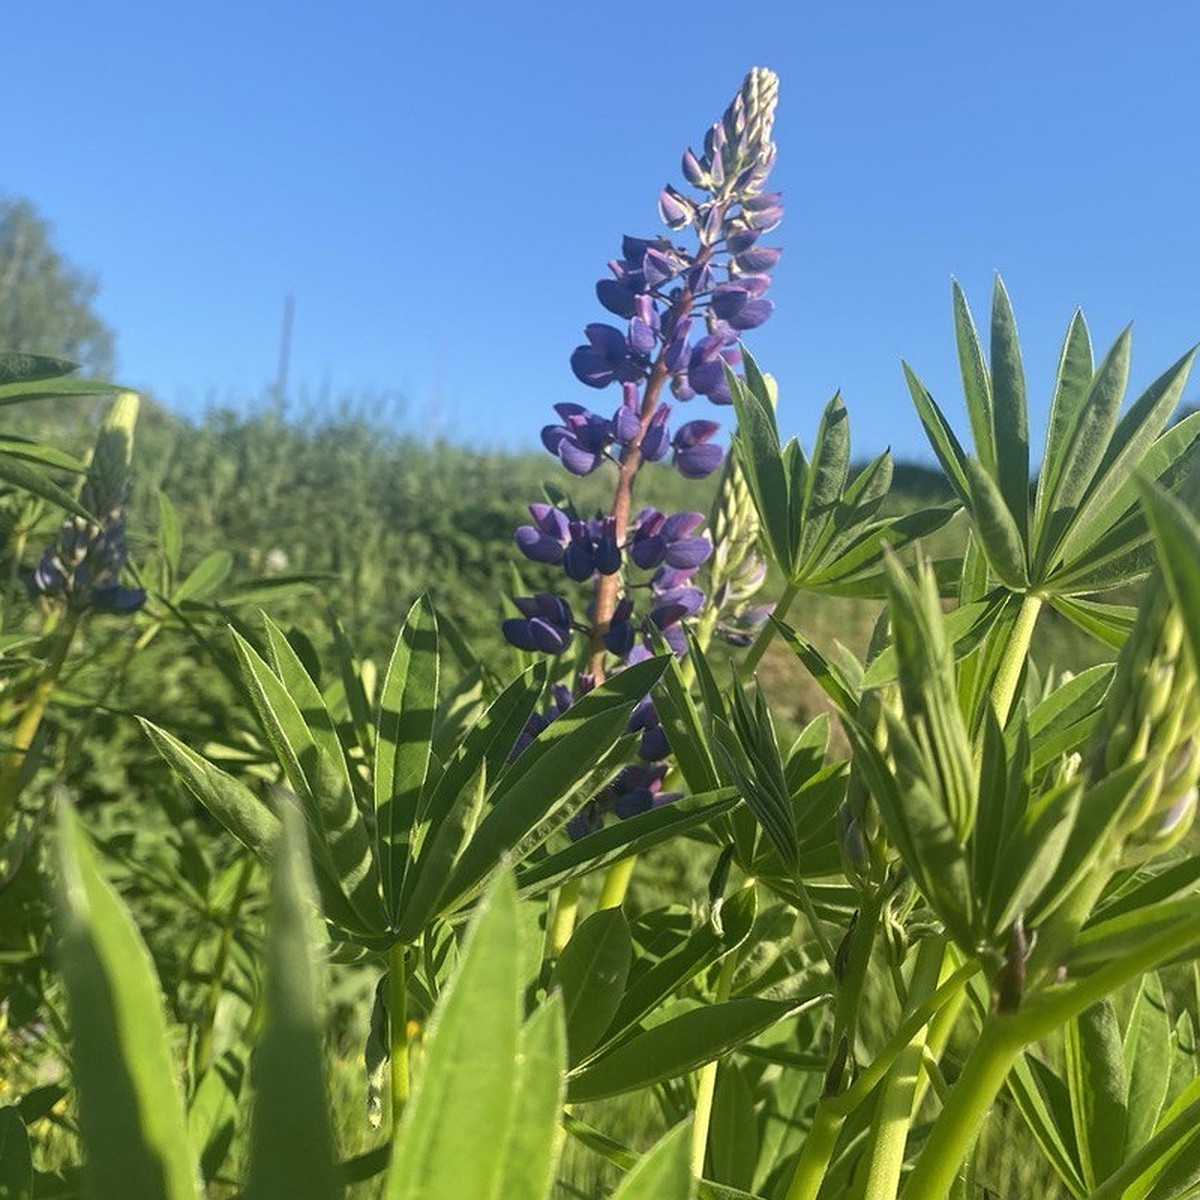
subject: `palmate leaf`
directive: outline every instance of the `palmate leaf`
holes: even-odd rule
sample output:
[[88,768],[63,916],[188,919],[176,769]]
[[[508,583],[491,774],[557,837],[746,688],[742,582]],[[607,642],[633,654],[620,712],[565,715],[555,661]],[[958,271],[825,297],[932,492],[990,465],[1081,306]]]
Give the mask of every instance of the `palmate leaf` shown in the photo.
[[459,859],[447,884],[445,895],[457,903],[473,894],[508,854],[528,854],[550,836],[567,819],[563,806],[588,780],[593,769],[614,751],[635,705],[648,694],[665,669],[666,659],[659,657],[631,666],[581,698],[537,737],[533,743],[504,770],[486,798],[488,807],[475,833]]
[[283,836],[275,856],[271,893],[271,920],[266,953],[264,1027],[252,1060],[255,1086],[247,1200],[285,1200],[302,1194],[315,1200],[331,1200],[341,1194],[334,1175],[335,1150],[325,1085],[324,1030],[318,1003],[319,985],[309,936],[313,886],[300,814],[292,811],[285,820]]
[[[329,869],[351,908],[368,930],[382,934],[387,923],[380,886],[379,871],[372,839],[347,780],[347,765],[339,749],[337,762],[328,755],[287,686],[241,634],[232,633],[243,679],[263,731],[305,816],[315,857]],[[315,693],[315,686],[301,667],[301,673]]]
[[729,811],[740,802],[740,794],[732,787],[686,797],[673,803],[606,826],[569,846],[518,868],[517,879],[522,897],[539,894],[608,866],[631,855],[643,853],[656,845],[707,825],[715,818]]
[[56,854],[58,862],[56,882],[58,957],[67,995],[73,1051],[73,1073],[79,1096],[79,1122],[85,1162],[85,1194],[98,1200],[119,1196],[137,1200],[198,1200],[196,1167],[191,1158],[184,1107],[170,1050],[160,988],[148,950],[114,889],[102,879],[94,853],[69,804],[59,808]]

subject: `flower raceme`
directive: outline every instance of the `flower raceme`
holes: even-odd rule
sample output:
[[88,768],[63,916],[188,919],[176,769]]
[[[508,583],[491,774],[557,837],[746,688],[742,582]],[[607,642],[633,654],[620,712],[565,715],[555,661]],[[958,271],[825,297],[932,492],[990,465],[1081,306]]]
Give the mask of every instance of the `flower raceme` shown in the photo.
[[[570,358],[572,373],[588,389],[619,388],[621,398],[611,410],[565,401],[554,405],[557,420],[541,429],[542,443],[570,474],[582,477],[610,464],[617,473],[610,512],[583,519],[566,504],[531,503],[530,522],[517,528],[514,539],[523,556],[536,563],[559,567],[571,582],[591,585],[591,602],[575,606],[586,618],[578,623],[567,601],[549,591],[515,599],[520,616],[503,621],[503,636],[520,650],[560,655],[572,648],[575,631],[585,636],[587,649],[579,677],[593,685],[610,672],[655,654],[664,642],[680,657],[688,652],[685,624],[700,615],[706,600],[694,577],[713,556],[713,541],[699,531],[705,518],[698,512],[667,513],[633,504],[634,484],[644,463],[667,462],[686,479],[704,479],[720,468],[724,460],[717,421],[699,418],[672,425],[672,405],[703,396],[719,406],[732,403],[726,372],[742,365],[739,338],[771,317],[770,276],[783,251],[761,241],[783,219],[781,196],[765,189],[776,153],[771,134],[779,82],[771,71],[754,68],[698,153],[688,148],[682,157],[683,188],[667,185],[659,195],[659,214],[670,233],[649,237],[627,236],[594,292],[608,319],[590,322]],[[611,811],[622,817],[662,802],[660,773],[619,778],[589,810],[594,821]],[[721,604],[739,603],[734,641],[765,618],[740,603],[755,589],[750,559],[736,579],[730,570],[735,564],[722,561]],[[670,749],[653,706],[638,712],[641,759],[660,760]],[[572,694],[568,687],[525,730],[530,740],[563,711]],[[651,573],[644,583],[627,578],[634,569]],[[691,234],[689,246],[676,243],[685,231]]]
[[63,523],[55,540],[43,553],[28,582],[31,595],[49,600],[63,600],[69,608],[127,616],[141,608],[147,598],[144,589],[126,587],[119,582],[128,557],[124,510],[114,508],[99,524],[74,515]]

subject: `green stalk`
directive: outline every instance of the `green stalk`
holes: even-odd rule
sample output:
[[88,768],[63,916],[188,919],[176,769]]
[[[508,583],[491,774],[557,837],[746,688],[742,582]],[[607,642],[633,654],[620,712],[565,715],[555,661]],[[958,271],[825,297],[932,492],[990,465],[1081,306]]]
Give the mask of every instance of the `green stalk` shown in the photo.
[[826,1175],[844,1119],[841,1115],[835,1113],[822,1100],[817,1107],[785,1200],[816,1200]]
[[[862,1200],[894,1200],[899,1186],[926,1042],[925,1029],[917,1033],[895,1061],[880,1092],[868,1146],[867,1174]],[[935,989],[945,953],[945,941],[940,938],[927,938],[920,942],[908,989],[907,1007],[910,1011],[929,997]]]
[[[774,621],[768,620],[761,628],[753,644],[738,668],[739,677],[745,681],[751,679],[757,666],[776,631]],[[788,583],[775,607],[774,618],[783,621],[800,590],[800,585],[796,583]]]
[[561,886],[556,899],[553,917],[547,929],[544,959],[550,961],[558,958],[571,938],[575,925],[583,879],[579,877],[568,881]]
[[598,909],[618,908],[623,902],[637,861],[637,855],[633,854],[614,863],[608,868],[597,905]]
[[1194,951],[1200,944],[1200,915],[1195,915],[1153,937],[1077,983],[1063,987],[1053,987],[1029,1001],[1017,1014],[994,1014],[987,1019],[979,1039],[949,1097],[902,1194],[905,1200],[933,1200],[948,1195],[958,1170],[976,1139],[980,1128],[1017,1055],[1029,1043],[1046,1036],[1129,981],[1175,957]]
[[1030,592],[1025,595],[993,685],[992,700],[1000,726],[1006,724],[1011,708],[1019,679],[1029,653],[1033,632],[1043,604],[1043,596]]
[[[715,1060],[700,1068],[697,1086],[697,1097],[692,1129],[692,1153],[691,1157],[692,1173],[698,1180],[703,1174],[712,1115],[719,1061]],[[719,1004],[729,999],[737,963],[737,953],[735,948],[729,952],[723,960],[715,991],[714,1002]],[[753,881],[748,881],[747,886],[752,886]]]
[[28,752],[36,736],[58,677],[67,658],[76,632],[81,622],[81,613],[69,613],[57,633],[50,654],[30,695],[10,742],[10,748],[0,765],[0,843],[4,842],[21,791],[23,770]]
[[235,887],[235,891],[223,921],[221,934],[211,971],[204,1013],[196,1048],[193,1068],[194,1084],[198,1083],[210,1064],[217,1009],[223,989],[224,977],[239,914],[248,894],[256,862],[252,855],[246,854]]
[[1008,1014],[996,1014],[989,1018],[962,1071],[902,1193],[904,1200],[938,1200],[949,1195],[960,1168],[978,1134],[997,1095],[1004,1083],[1014,1061],[1026,1042],[1018,1018]]
[[393,1131],[397,1127],[410,1094],[410,1080],[407,1020],[407,987],[404,943],[395,942],[388,952],[389,978],[388,992],[391,1116]]

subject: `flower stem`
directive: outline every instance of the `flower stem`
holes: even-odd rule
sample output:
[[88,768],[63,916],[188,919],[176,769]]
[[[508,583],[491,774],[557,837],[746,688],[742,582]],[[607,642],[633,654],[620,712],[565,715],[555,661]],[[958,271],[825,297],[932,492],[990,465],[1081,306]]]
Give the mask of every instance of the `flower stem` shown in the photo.
[[[712,1115],[719,1060],[714,1060],[700,1068],[697,1085],[697,1097],[692,1130],[692,1174],[699,1179],[703,1174]],[[715,991],[714,1002],[719,1004],[729,999],[737,963],[736,947],[728,953],[723,960]]]
[[833,1112],[823,1101],[818,1103],[785,1200],[816,1200],[824,1181],[829,1163],[832,1158],[844,1118]]
[[410,1090],[409,1054],[407,1020],[407,985],[404,943],[398,941],[388,950],[389,979],[388,992],[391,1116],[393,1131],[397,1127],[408,1099]]
[[992,700],[999,723],[1003,726],[1007,721],[1021,674],[1028,656],[1033,632],[1043,604],[1043,596],[1030,592],[1025,595],[992,688]]
[[[776,631],[774,621],[768,620],[760,629],[753,644],[738,668],[739,676],[743,681],[753,678],[754,671],[765,652]],[[800,584],[791,582],[786,585],[775,607],[773,615],[778,620],[783,621],[800,590]]]
[[203,1020],[196,1046],[193,1065],[193,1087],[197,1084],[210,1065],[217,1010],[222,992],[225,972],[240,912],[248,894],[256,863],[254,856],[246,853],[236,883],[233,897],[222,921],[221,934],[211,970]]
[[597,906],[599,910],[619,907],[624,901],[633,872],[637,862],[637,855],[633,854],[612,864],[607,870]]
[[[894,1200],[900,1181],[926,1041],[925,1029],[917,1033],[895,1061],[880,1092],[866,1156],[867,1175],[862,1200]],[[926,938],[920,942],[908,990],[907,1006],[910,1010],[928,998],[935,988],[945,952],[945,941],[940,938]]]
[[569,880],[561,886],[556,899],[553,916],[547,930],[547,934],[544,957],[546,961],[551,961],[559,957],[572,936],[577,916],[578,906],[583,881],[582,877]]
[[993,1014],[985,1023],[983,1030],[962,1071],[902,1193],[904,1200],[932,1200],[949,1195],[957,1175],[1015,1059],[1026,1041],[1016,1018],[1009,1014]]
[[32,745],[38,731],[56,682],[68,655],[81,619],[79,613],[70,613],[54,635],[55,639],[50,653],[29,697],[10,742],[10,748],[0,765],[0,845],[4,842],[22,787],[22,777],[28,751]]

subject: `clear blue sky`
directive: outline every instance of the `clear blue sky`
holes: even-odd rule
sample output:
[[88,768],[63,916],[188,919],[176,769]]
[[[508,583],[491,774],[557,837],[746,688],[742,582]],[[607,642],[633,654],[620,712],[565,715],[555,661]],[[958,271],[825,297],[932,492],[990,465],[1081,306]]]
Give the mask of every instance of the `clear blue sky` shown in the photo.
[[[1200,337],[1200,3],[1092,0],[711,3],[429,3],[356,0],[46,3],[7,6],[0,73],[5,128],[0,191],[30,198],[53,225],[60,249],[101,279],[100,311],[117,331],[120,378],[193,415],[210,403],[261,404],[275,373],[284,296],[296,296],[290,394],[399,398],[410,426],[487,445],[530,445],[560,399],[615,407],[618,395],[577,385],[567,363],[587,321],[606,319],[591,290],[624,233],[657,234],[656,195],[756,63],[781,75],[776,180],[789,213],[772,240],[787,247],[772,291],[777,313],[749,344],[781,382],[781,426],[810,443],[819,407],[840,386],[850,411],[856,450],[925,454],[898,364],[907,358],[958,422],[961,414],[950,318],[950,276],[961,279],[980,325],[986,323],[993,271],[1005,276],[1022,333],[1036,429],[1041,429],[1060,338],[1076,304],[1086,311],[1099,352],[1135,319],[1133,384],[1143,386]],[[700,398],[686,415],[711,415]]]

